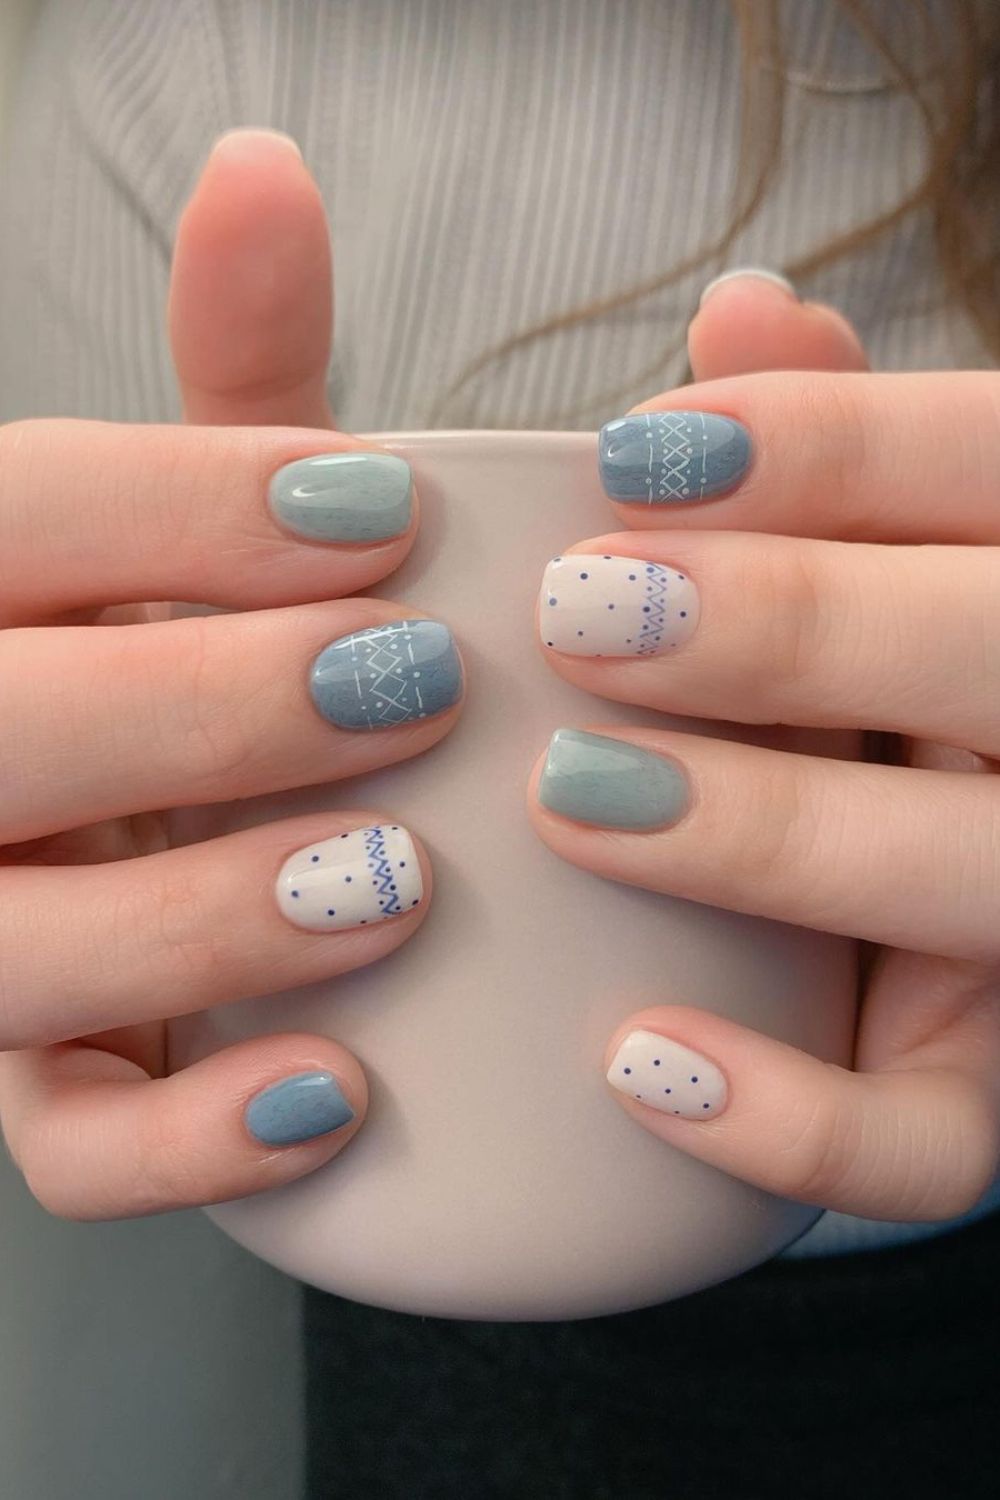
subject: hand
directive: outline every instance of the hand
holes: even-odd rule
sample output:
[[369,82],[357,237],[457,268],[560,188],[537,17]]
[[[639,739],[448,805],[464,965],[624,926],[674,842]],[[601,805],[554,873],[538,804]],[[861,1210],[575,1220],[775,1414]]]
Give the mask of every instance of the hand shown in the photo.
[[[151,809],[218,802],[347,777],[423,752],[453,726],[462,679],[444,627],[430,628],[440,689],[419,719],[367,690],[337,691],[339,661],[368,654],[364,641],[328,654],[322,675],[309,671],[329,643],[400,620],[408,612],[391,603],[352,596],[397,568],[415,538],[399,459],[367,473],[391,479],[359,510],[356,484],[339,510],[306,509],[287,483],[268,508],[269,483],[284,465],[313,455],[362,451],[359,441],[330,431],[324,388],[331,323],[329,243],[317,190],[292,144],[265,133],[227,136],[211,157],[179,231],[171,295],[172,342],[189,422],[254,426],[130,427],[60,420],[19,423],[0,432],[0,684],[5,720],[0,746],[0,1048],[0,1105],[6,1140],[32,1191],[51,1212],[78,1219],[123,1217],[240,1197],[290,1181],[328,1161],[359,1129],[367,1106],[366,1081],[357,1061],[327,1037],[285,1032],[247,1040],[166,1077],[164,1018],[345,973],[376,960],[410,938],[428,909],[431,875],[425,856],[385,811],[305,816],[172,848],[169,818]],[[228,607],[232,612],[172,620],[132,602],[168,598]]]
[[[539,610],[544,650],[554,671],[586,691],[621,702],[751,726],[752,745],[655,730],[592,729],[597,741],[560,731],[532,779],[532,812],[539,835],[561,856],[598,874],[697,901],[866,939],[880,948],[865,985],[853,1071],[827,1063],[705,1010],[677,1003],[631,1014],[610,1039],[604,1063],[616,1098],[637,1122],[676,1148],[778,1195],[879,1220],[940,1220],[969,1211],[995,1177],[1000,1139],[1000,782],[995,775],[1000,748],[1000,376],[990,373],[869,375],[852,332],[830,311],[802,306],[768,283],[740,279],[717,289],[689,332],[693,371],[714,381],[663,394],[635,410],[721,413],[743,428],[693,421],[662,440],[654,426],[654,487],[690,491],[679,503],[618,502],[622,531],[576,544],[548,571]],[[790,752],[781,725],[884,730],[903,736],[900,765],[856,763]],[[749,368],[755,328],[766,330],[765,373],[725,379],[727,351],[739,372]],[[645,486],[650,474],[619,466],[612,451],[604,469],[611,490]],[[663,629],[648,625],[626,590],[643,588],[646,565]],[[715,449],[705,466],[683,453],[686,435]],[[782,374],[808,364],[856,373]]]

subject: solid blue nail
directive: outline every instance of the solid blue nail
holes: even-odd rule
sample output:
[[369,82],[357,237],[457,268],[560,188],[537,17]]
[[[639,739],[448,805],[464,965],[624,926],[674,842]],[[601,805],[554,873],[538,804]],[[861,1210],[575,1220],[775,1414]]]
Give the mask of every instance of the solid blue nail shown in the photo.
[[307,538],[337,543],[367,543],[393,538],[408,531],[412,513],[412,477],[409,464],[399,456],[372,452],[352,451],[317,455],[291,462],[277,471],[270,482],[268,498],[273,516],[288,528]]
[[654,505],[696,502],[732,489],[744,475],[750,463],[752,448],[749,431],[736,420],[713,413],[696,411],[664,411],[626,417],[609,422],[601,430],[598,443],[600,476],[604,489],[610,498]]
[[274,1146],[298,1143],[339,1129],[355,1119],[355,1113],[332,1074],[323,1070],[290,1076],[266,1088],[250,1101],[245,1111],[247,1128],[263,1144]]
[[399,621],[336,639],[317,656],[311,671],[309,685],[313,703],[325,719],[341,728],[373,730],[431,717],[453,706],[462,695],[462,667],[449,628],[433,620]]

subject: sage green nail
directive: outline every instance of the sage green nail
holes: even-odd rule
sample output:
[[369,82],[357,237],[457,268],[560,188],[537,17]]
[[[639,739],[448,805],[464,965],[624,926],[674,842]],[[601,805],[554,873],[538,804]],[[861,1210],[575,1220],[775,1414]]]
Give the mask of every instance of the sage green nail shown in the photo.
[[539,786],[538,797],[544,807],[568,819],[600,826],[634,830],[647,830],[675,823],[687,809],[690,798],[688,782],[681,768],[674,762],[618,739],[562,727],[553,734]]
[[269,489],[269,508],[280,523],[303,537],[335,543],[369,543],[397,537],[409,529],[412,513],[412,475],[409,463],[395,455],[371,452],[355,451],[316,455],[289,463],[274,474]]

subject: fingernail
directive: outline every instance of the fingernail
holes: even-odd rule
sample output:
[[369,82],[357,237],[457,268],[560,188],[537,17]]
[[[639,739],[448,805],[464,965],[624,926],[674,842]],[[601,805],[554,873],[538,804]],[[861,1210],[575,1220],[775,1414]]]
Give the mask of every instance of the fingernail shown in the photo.
[[268,498],[271,512],[278,521],[296,533],[309,538],[338,543],[366,543],[393,538],[408,531],[412,512],[412,474],[408,462],[394,455],[369,452],[342,452],[299,459],[278,470],[271,480]]
[[301,158],[302,154],[298,145],[292,137],[284,132],[267,127],[258,127],[251,126],[234,128],[223,133],[215,141],[211,149],[212,154],[222,151],[240,151],[246,146],[253,146],[260,141],[267,141],[285,147]]
[[665,1113],[677,1115],[687,1119],[709,1119],[724,1110],[727,1100],[726,1078],[714,1063],[686,1046],[652,1031],[636,1029],[627,1035],[617,1050],[607,1073],[607,1080],[615,1089]]
[[688,808],[689,792],[686,777],[674,762],[621,740],[562,727],[552,735],[537,795],[543,806],[564,817],[588,824],[631,830],[645,830],[663,827],[677,821]]
[[610,498],[655,505],[698,502],[736,486],[750,463],[751,443],[747,428],[730,418],[702,411],[664,411],[631,416],[611,421],[600,430],[599,441],[599,466],[603,487]]
[[431,619],[399,622],[350,634],[329,644],[316,658],[310,674],[310,691],[317,710],[331,723],[346,729],[376,730],[431,717],[456,704],[462,693],[462,669],[454,642],[448,627]]
[[693,633],[699,618],[699,598],[691,578],[678,570],[630,557],[574,554],[553,559],[544,571],[538,616],[544,644],[566,654],[593,657],[605,656],[620,657],[653,655],[682,645]]
[[724,284],[738,278],[748,277],[766,281],[779,288],[795,300],[799,300],[797,291],[791,282],[781,274],[768,269],[753,267],[743,267],[725,271],[708,282],[701,292],[699,303],[699,307],[703,306],[715,290]]
[[285,861],[277,877],[276,894],[280,911],[296,926],[314,931],[331,931],[372,924],[419,906],[424,891],[420,866],[411,835],[399,824],[354,830],[300,849]]
[[248,1128],[258,1141],[270,1146],[296,1144],[339,1129],[355,1119],[355,1112],[332,1074],[323,1070],[290,1076],[266,1088],[249,1101],[244,1116]]

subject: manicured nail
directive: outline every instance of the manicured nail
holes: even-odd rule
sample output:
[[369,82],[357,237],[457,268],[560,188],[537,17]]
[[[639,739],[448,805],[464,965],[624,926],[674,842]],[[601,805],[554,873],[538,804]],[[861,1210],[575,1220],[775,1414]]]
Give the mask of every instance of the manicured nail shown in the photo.
[[537,792],[542,805],[561,816],[588,824],[632,830],[656,829],[677,821],[686,810],[690,796],[686,779],[678,764],[619,739],[562,727],[553,734]]
[[332,1074],[323,1070],[290,1076],[266,1088],[249,1101],[244,1116],[248,1129],[263,1145],[278,1146],[299,1143],[341,1128],[355,1119],[355,1113]]
[[545,644],[563,653],[579,656],[647,656],[670,650],[684,643],[692,634],[699,620],[699,601],[696,588],[688,576],[676,569],[629,557],[573,554],[553,559],[544,572],[538,619]]
[[279,909],[294,925],[313,931],[330,931],[373,924],[417,907],[423,895],[422,875],[414,844],[408,831],[397,824],[352,830],[298,850],[284,862],[277,879],[276,892]]
[[636,1030],[629,1033],[618,1048],[606,1076],[608,1081],[615,1089],[665,1113],[678,1115],[687,1119],[707,1119],[719,1114],[727,1102],[727,1087],[725,1077],[715,1064],[686,1046],[649,1030]]
[[302,153],[296,141],[287,133],[267,127],[257,127],[249,126],[230,129],[219,136],[212,146],[212,153],[223,151],[241,151],[248,146],[253,146],[259,141],[266,141],[283,147],[301,158]]
[[317,656],[310,674],[310,691],[317,710],[331,723],[347,729],[376,730],[433,716],[456,704],[462,693],[462,669],[454,642],[448,627],[431,619],[399,622],[357,632],[332,642]]
[[599,437],[599,462],[602,484],[610,498],[654,505],[698,502],[735,487],[749,465],[752,444],[746,427],[732,419],[709,412],[693,411],[654,412],[617,419],[602,427]]
[[399,536],[408,530],[412,513],[412,477],[409,463],[395,455],[370,452],[343,452],[302,458],[279,469],[270,482],[269,506],[277,521],[302,536],[334,543],[369,543]]
[[768,282],[779,288],[795,300],[799,300],[795,287],[781,274],[768,269],[753,267],[744,267],[725,271],[708,282],[702,291],[699,302],[701,308],[718,287],[735,279],[748,277]]

